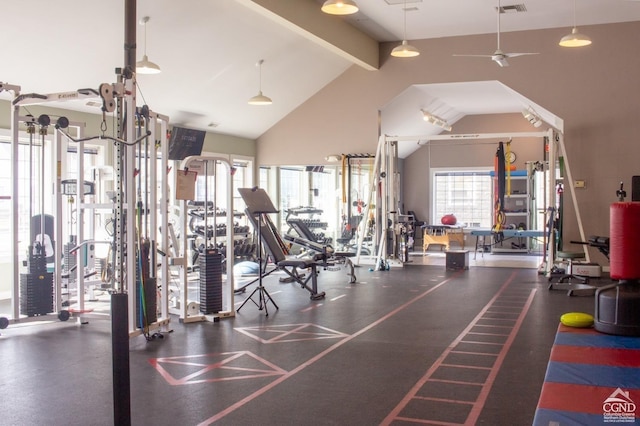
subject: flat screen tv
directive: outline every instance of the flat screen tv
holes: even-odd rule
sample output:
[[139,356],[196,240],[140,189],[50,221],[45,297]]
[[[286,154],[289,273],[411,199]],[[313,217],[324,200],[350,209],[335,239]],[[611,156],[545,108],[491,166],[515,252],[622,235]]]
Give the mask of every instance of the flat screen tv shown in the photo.
[[201,155],[206,132],[202,130],[198,130],[175,126],[171,130],[171,136],[169,140],[169,149],[168,158],[171,160],[182,160],[187,157]]

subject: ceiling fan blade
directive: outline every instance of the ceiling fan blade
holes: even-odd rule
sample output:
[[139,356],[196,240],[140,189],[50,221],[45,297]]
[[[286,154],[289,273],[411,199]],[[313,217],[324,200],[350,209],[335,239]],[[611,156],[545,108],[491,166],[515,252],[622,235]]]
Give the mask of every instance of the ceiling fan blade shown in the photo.
[[536,55],[540,53],[507,53],[503,55],[509,58],[521,56],[530,55]]
[[500,67],[505,67],[509,66],[509,64],[506,59],[506,56],[504,55],[500,56],[492,56],[492,60],[497,63]]

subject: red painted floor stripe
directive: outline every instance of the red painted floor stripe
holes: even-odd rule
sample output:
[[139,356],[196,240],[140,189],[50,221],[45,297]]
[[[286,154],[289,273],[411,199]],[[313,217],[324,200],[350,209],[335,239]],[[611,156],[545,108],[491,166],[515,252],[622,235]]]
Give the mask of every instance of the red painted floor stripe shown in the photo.
[[216,414],[202,421],[198,426],[210,425],[216,421],[221,419],[273,388],[324,357],[335,350],[387,320],[429,294],[447,283],[456,277],[459,273],[453,275],[417,296],[365,327],[323,351],[284,375],[276,379],[272,382]]
[[601,365],[625,367],[640,367],[640,350],[577,346],[561,345],[554,345],[551,352],[550,361],[597,365]]
[[[496,301],[499,298],[507,297],[502,295],[515,277],[516,273],[513,272],[496,294],[475,318],[445,350],[429,369],[426,373],[383,421],[380,425],[389,425],[396,420],[404,420],[417,423],[434,424],[441,424],[430,420],[409,419],[400,416],[401,412],[428,381],[432,381],[431,376],[443,365],[446,358],[455,348],[459,343],[466,342],[464,338],[477,324]],[[475,425],[480,414],[483,408],[492,386],[505,358],[532,303],[535,289],[530,291],[527,301],[522,305],[520,314],[513,327],[505,343],[501,344],[502,348],[498,355],[493,367],[490,371],[486,380],[482,385],[478,398],[474,404],[465,422],[465,425]],[[474,343],[487,344],[486,342],[472,342]]]

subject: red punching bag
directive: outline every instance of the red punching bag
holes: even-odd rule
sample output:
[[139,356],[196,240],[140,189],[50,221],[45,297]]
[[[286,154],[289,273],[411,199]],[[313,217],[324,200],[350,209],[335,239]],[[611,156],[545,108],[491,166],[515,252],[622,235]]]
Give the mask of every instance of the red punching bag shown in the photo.
[[617,202],[610,205],[610,275],[612,279],[621,280],[633,280],[640,279],[640,202]]

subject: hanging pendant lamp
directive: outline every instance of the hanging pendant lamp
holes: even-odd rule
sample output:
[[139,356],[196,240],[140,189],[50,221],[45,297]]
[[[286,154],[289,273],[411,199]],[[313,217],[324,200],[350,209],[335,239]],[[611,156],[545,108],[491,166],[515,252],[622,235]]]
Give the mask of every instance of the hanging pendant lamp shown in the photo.
[[420,53],[418,49],[408,43],[406,35],[406,0],[405,0],[403,5],[404,21],[403,39],[400,45],[394,48],[391,53],[391,56],[396,57],[402,58],[413,57],[418,56]]
[[161,72],[160,66],[149,60],[146,52],[147,38],[146,26],[150,18],[147,15],[140,20],[140,24],[144,26],[144,52],[142,60],[136,63],[136,72],[140,74],[157,74]]
[[592,43],[591,39],[587,36],[583,34],[579,33],[576,24],[576,1],[574,0],[573,8],[574,18],[574,24],[571,33],[565,36],[560,40],[559,45],[563,47],[581,47],[590,45]]
[[264,60],[260,59],[256,65],[259,67],[259,91],[257,95],[249,99],[248,104],[253,105],[268,105],[272,104],[272,100],[268,97],[263,94],[261,88],[261,70]]
[[356,13],[359,9],[355,2],[350,0],[326,0],[321,9],[324,13],[335,15],[347,15]]

